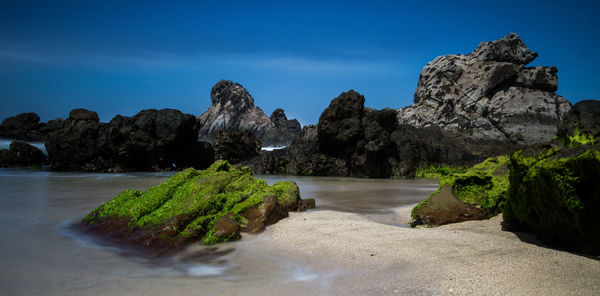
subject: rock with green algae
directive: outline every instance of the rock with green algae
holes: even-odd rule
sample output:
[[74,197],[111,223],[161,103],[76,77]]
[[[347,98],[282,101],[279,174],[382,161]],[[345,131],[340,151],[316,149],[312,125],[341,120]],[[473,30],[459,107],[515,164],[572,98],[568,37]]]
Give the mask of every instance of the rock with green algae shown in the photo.
[[508,186],[507,156],[491,157],[469,169],[435,170],[440,174],[440,188],[428,198],[413,208],[411,226],[424,225],[439,225],[470,220],[486,219],[498,213],[503,207]]
[[509,166],[510,170],[510,187],[508,197],[503,214],[505,228],[509,230],[521,230],[530,229],[543,241],[550,245],[572,250],[596,255],[600,254],[600,221],[599,217],[600,209],[600,145],[587,145],[557,151],[551,150],[540,155],[533,155],[525,151],[515,152],[511,157]]
[[83,219],[83,224],[91,231],[116,241],[120,241],[145,248],[161,254],[172,252],[182,246],[201,239],[204,244],[209,244],[240,239],[240,232],[259,232],[267,225],[274,223],[287,216],[289,211],[314,207],[314,200],[301,200],[297,184],[290,181],[280,181],[269,187],[264,180],[254,178],[250,169],[245,167],[233,167],[226,161],[218,161],[205,170],[187,169],[174,175],[164,182],[143,192],[135,190],[126,190],[111,200],[95,209]]

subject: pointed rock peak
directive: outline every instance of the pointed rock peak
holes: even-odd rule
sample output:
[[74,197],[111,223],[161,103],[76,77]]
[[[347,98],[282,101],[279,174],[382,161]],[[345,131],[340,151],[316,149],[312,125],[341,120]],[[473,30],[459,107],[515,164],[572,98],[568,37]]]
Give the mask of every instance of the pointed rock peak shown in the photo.
[[507,62],[521,65],[525,65],[531,62],[538,56],[537,52],[530,51],[521,39],[519,35],[515,33],[510,33],[504,37],[494,41],[489,41],[483,42],[470,54],[484,61]]
[[211,103],[213,107],[235,106],[235,108],[239,110],[243,110],[254,107],[254,101],[252,97],[246,89],[242,85],[233,82],[229,80],[221,80],[212,87],[211,94]]
[[287,116],[285,115],[285,111],[283,110],[284,109],[278,108],[274,110],[271,115],[270,118],[273,122],[274,119],[283,119],[287,120]]

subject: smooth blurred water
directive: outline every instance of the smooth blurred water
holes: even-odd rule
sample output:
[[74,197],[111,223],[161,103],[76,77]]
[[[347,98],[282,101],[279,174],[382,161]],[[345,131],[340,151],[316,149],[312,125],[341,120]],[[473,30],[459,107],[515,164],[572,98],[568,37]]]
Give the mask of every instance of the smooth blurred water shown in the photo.
[[[0,169],[0,279],[2,295],[265,295],[320,295],[329,293],[345,275],[345,270],[333,266],[307,267],[302,260],[272,247],[266,235],[247,236],[241,241],[214,246],[209,248],[196,244],[176,256],[160,259],[150,259],[76,231],[72,226],[91,210],[126,189],[144,190],[165,180],[171,173],[91,174],[5,169]],[[356,212],[368,215],[388,215],[388,209],[420,201],[437,188],[435,181],[376,180],[339,178],[262,176],[270,184],[283,179],[291,179],[299,184],[302,196],[315,198],[319,208]]]

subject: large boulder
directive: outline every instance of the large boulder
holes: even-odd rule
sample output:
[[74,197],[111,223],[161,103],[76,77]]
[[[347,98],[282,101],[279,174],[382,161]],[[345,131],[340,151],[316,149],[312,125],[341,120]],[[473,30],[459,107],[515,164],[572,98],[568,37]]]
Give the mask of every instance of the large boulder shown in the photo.
[[510,185],[507,201],[503,212],[504,224],[509,230],[517,230],[530,229],[543,241],[550,245],[596,255],[600,254],[600,220],[597,215],[600,211],[600,155],[600,146],[585,145],[559,151],[551,150],[546,153],[540,154],[536,151],[518,151],[511,156],[509,167],[510,171]]
[[99,121],[99,117],[97,113],[95,111],[91,111],[83,108],[78,108],[70,111],[69,115],[69,119],[74,120],[84,120]]
[[4,138],[15,139],[26,141],[39,141],[43,139],[40,129],[44,126],[39,123],[40,117],[35,113],[31,112],[29,113],[23,113],[12,117],[8,117],[1,122],[0,127],[0,137]]
[[257,155],[261,149],[261,143],[251,131],[241,129],[236,131],[226,130],[218,131],[215,140],[215,155],[217,159],[227,160],[232,163],[239,163],[240,161],[247,160]]
[[457,222],[486,219],[500,212],[504,206],[509,185],[507,164],[508,156],[499,156],[490,158],[467,169],[455,168],[449,174],[440,176],[440,188],[428,198],[416,206],[412,211],[412,226],[424,224],[429,225],[440,225]]
[[245,129],[253,132],[261,141],[265,146],[283,146],[289,144],[293,138],[300,130],[299,123],[295,120],[288,120],[282,109],[275,110],[271,118],[267,117],[263,111],[254,105],[254,99],[246,89],[241,85],[228,80],[222,80],[213,86],[211,93],[211,105],[209,109],[198,117],[199,128],[198,139],[203,141],[207,141],[213,143],[217,132],[221,130],[230,130]]
[[570,103],[560,96],[553,93],[557,88],[557,67],[539,67],[525,68],[527,64],[537,57],[537,53],[530,51],[517,34],[512,33],[496,41],[482,43],[472,53],[465,55],[447,55],[436,58],[422,69],[412,105],[398,110],[398,122],[418,127],[437,126],[444,130],[479,140],[497,140],[509,143],[526,145],[547,142],[555,136],[560,121],[570,109]]
[[263,180],[253,178],[250,168],[235,168],[225,161],[217,161],[205,171],[187,169],[171,177],[163,183],[142,192],[135,190],[127,190],[111,200],[99,206],[83,219],[83,224],[92,232],[116,241],[128,243],[161,255],[170,253],[194,241],[202,241],[205,245],[240,239],[240,231],[257,232],[287,216],[289,211],[295,211],[309,203],[301,201],[298,187],[294,182],[282,181],[270,186]]
[[42,151],[35,147],[27,143],[19,141],[13,141],[10,145],[9,149],[0,150],[0,167],[41,167],[44,163],[46,159],[46,155]]

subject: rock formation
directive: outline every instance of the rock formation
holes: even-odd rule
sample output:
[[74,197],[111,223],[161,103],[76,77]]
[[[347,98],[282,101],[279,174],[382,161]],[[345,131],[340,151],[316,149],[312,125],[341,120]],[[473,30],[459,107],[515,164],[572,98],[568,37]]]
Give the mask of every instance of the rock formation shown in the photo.
[[204,141],[213,142],[217,131],[222,130],[230,130],[245,129],[254,133],[261,141],[266,146],[272,146],[287,145],[295,135],[290,133],[298,133],[300,130],[299,125],[296,129],[293,122],[288,121],[281,109],[276,110],[272,116],[273,121],[259,108],[254,105],[254,100],[248,91],[241,85],[228,80],[222,80],[213,86],[211,93],[211,105],[209,109],[201,115],[198,119],[200,127],[198,139]]
[[132,117],[117,115],[108,123],[100,123],[95,112],[82,109],[76,109],[71,112],[67,120],[58,119],[48,122],[46,127],[48,131],[45,137],[45,143],[50,160],[51,168],[57,170],[88,171],[148,171],[181,169],[187,167],[205,168],[212,163],[214,156],[211,144],[197,141],[197,130],[195,116],[188,114],[184,114],[179,111],[170,109],[156,110],[144,110]]
[[364,97],[351,89],[331,101],[330,105],[321,114],[318,125],[306,126],[287,149],[264,152],[247,164],[260,173],[269,173],[303,175],[372,177],[411,176],[417,167],[433,163],[463,163],[474,161],[475,157],[465,149],[466,146],[452,138],[444,136],[437,127],[419,129],[408,125],[399,125],[396,116],[396,111],[392,109],[377,110],[364,107]]
[[472,53],[465,55],[447,55],[436,58],[422,69],[412,105],[398,110],[398,122],[420,127],[439,126],[442,130],[455,133],[475,139],[498,140],[514,144],[534,144],[547,142],[555,136],[559,122],[570,109],[570,103],[560,96],[553,93],[557,88],[557,67],[524,67],[537,57],[537,53],[530,51],[517,34],[512,33],[495,41],[481,43]]
[[266,225],[272,224],[288,216],[288,212],[314,206],[314,200],[304,202],[300,197],[299,188],[294,182],[282,181],[270,186],[263,180],[253,178],[251,169],[234,167],[225,161],[217,161],[206,170],[202,171],[187,169],[171,177],[163,183],[142,192],[135,190],[127,190],[111,200],[101,205],[84,218],[83,222],[88,230],[118,242],[125,242],[161,255],[169,254],[189,243],[200,240],[205,244],[210,244],[240,239],[240,232],[256,233],[264,229]]
[[0,137],[4,138],[15,139],[26,141],[41,141],[43,137],[41,130],[44,125],[39,123],[40,117],[35,113],[31,112],[29,113],[24,113],[4,119],[0,125]]
[[45,162],[47,157],[43,153],[42,151],[31,145],[27,143],[19,141],[12,141],[8,150],[5,149],[0,150],[0,167],[41,167]]
[[506,204],[503,211],[504,225],[507,229],[521,231],[525,229],[530,229],[543,241],[550,245],[590,254],[596,256],[600,253],[600,220],[598,216],[600,209],[600,154],[600,146],[585,145],[564,149],[560,151],[551,150],[542,155],[537,151],[518,151],[511,156],[509,167],[510,171],[509,179],[510,183]]
[[293,138],[301,132],[301,127],[299,122],[295,119],[289,120],[285,114],[284,110],[280,108],[276,108],[273,112],[269,118],[272,123],[272,128],[267,130],[260,141],[266,143],[265,146],[274,146],[276,147],[287,146],[292,143]]
[[261,143],[251,131],[240,129],[242,130],[225,130],[217,131],[214,148],[215,148],[215,158],[225,160],[235,164],[241,162],[239,161],[247,160],[257,155],[261,149]]

